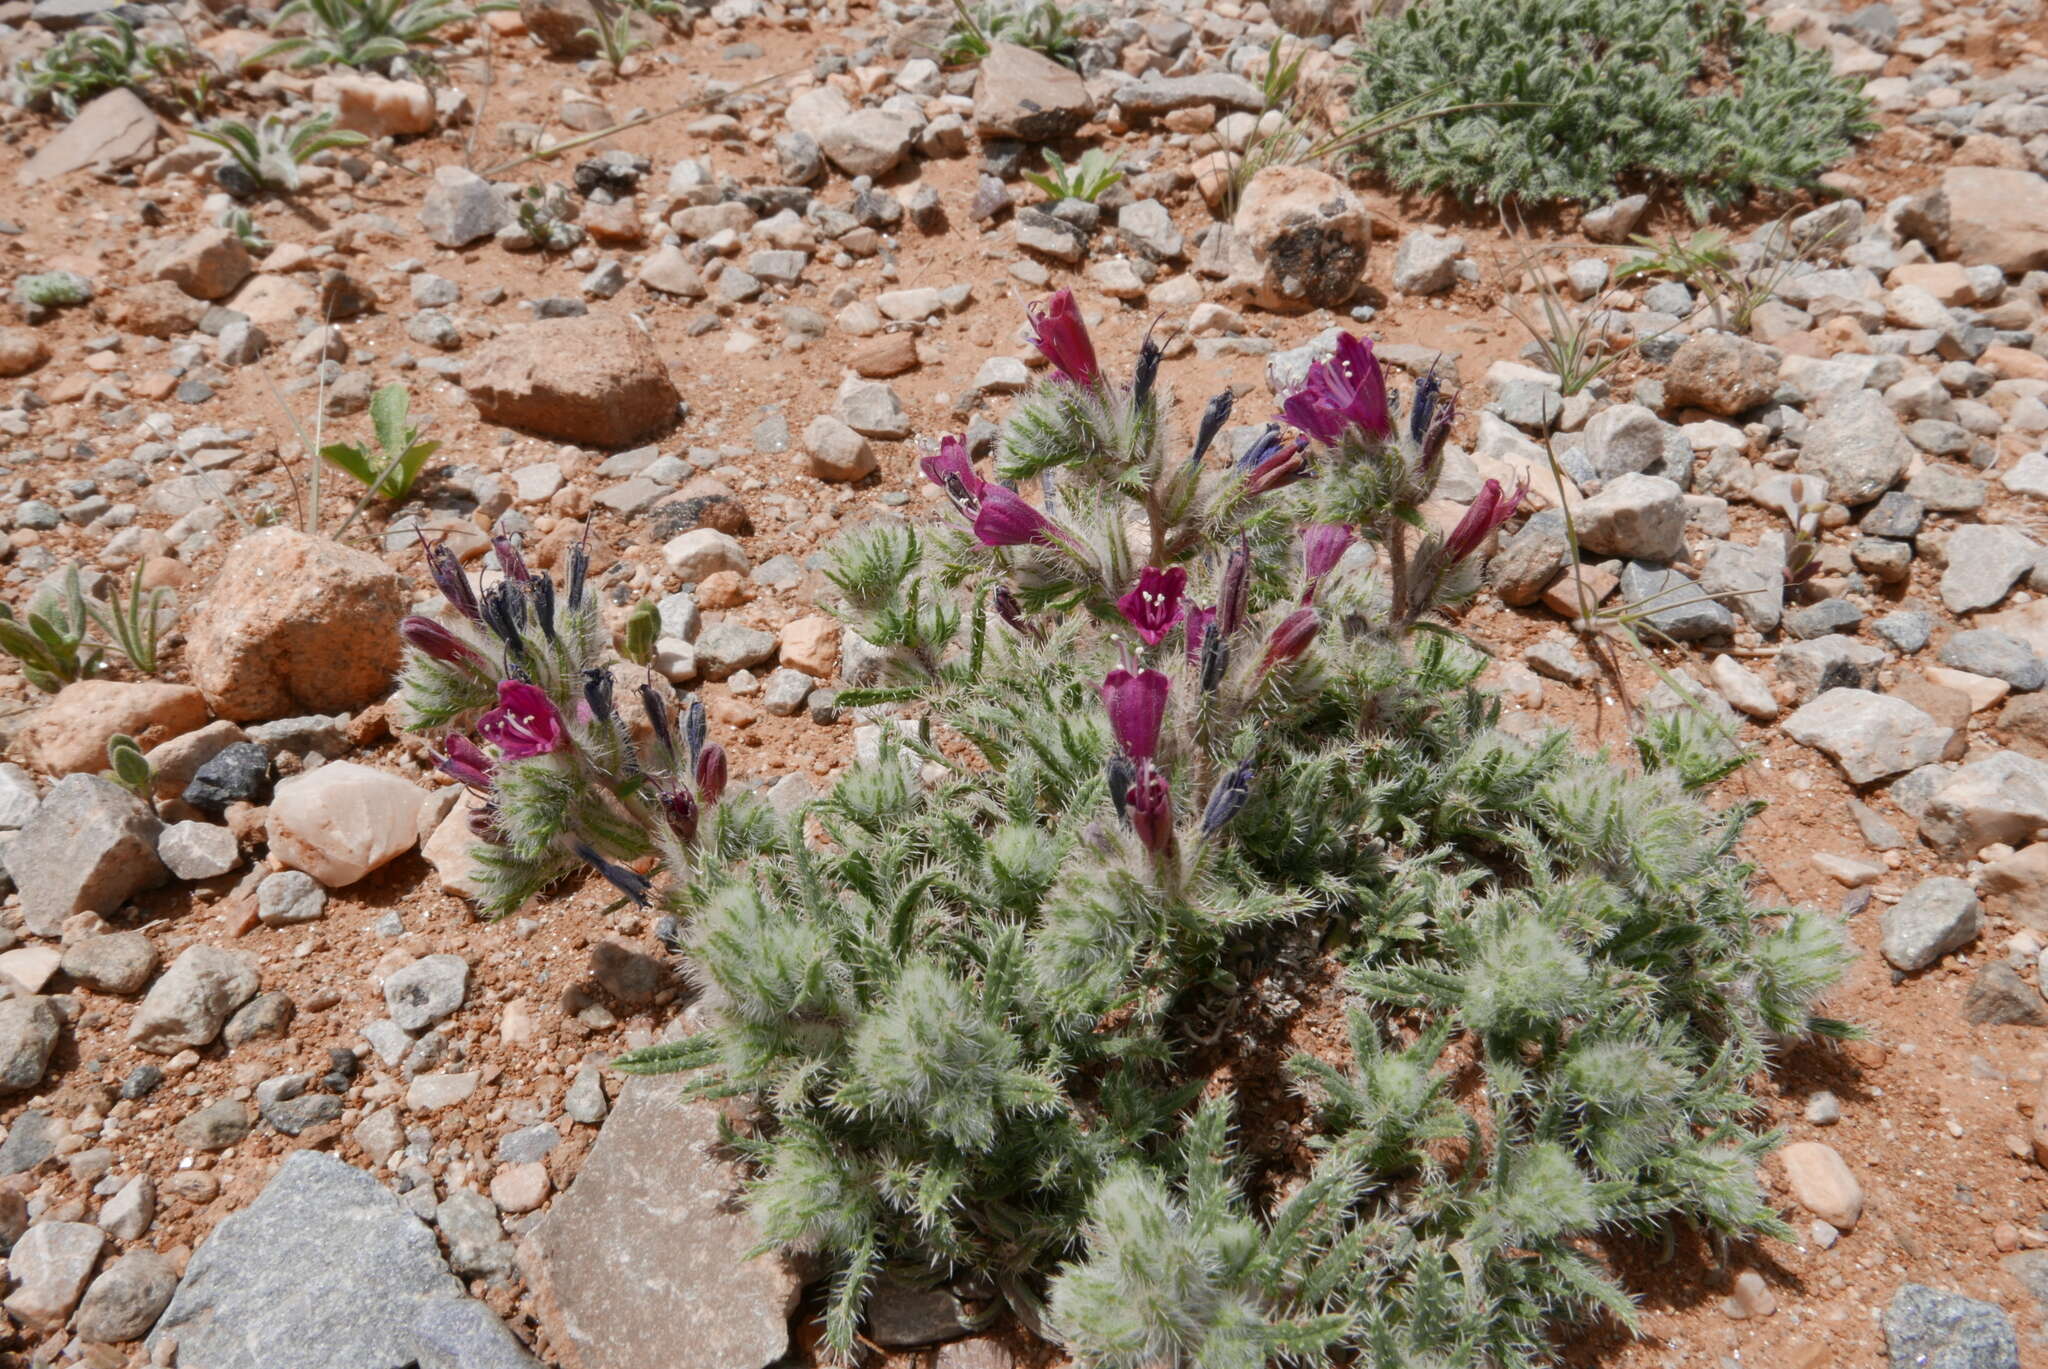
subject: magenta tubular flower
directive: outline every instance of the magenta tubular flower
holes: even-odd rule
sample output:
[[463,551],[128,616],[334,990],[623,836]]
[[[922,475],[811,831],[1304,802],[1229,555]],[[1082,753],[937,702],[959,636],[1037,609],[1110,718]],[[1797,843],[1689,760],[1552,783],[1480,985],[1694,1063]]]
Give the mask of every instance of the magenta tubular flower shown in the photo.
[[724,748],[714,742],[702,748],[694,770],[700,799],[705,807],[717,804],[725,789],[728,779],[728,763]]
[[1529,486],[1526,476],[1513,491],[1504,495],[1498,480],[1488,479],[1464,516],[1448,536],[1445,547],[1447,557],[1452,564],[1466,559],[1483,543],[1488,536],[1515,516],[1528,492]]
[[437,762],[437,767],[476,793],[487,795],[491,785],[490,774],[493,763],[486,754],[465,736],[454,734],[446,739],[442,755]]
[[403,642],[441,663],[482,669],[486,666],[483,658],[440,623],[420,615],[412,615],[403,619],[398,628]]
[[1071,290],[1063,287],[1045,303],[1043,314],[1035,309],[1029,311],[1033,343],[1065,380],[1081,386],[1093,387],[1101,376],[1095,352]]
[[1163,570],[1148,566],[1142,570],[1134,588],[1116,601],[1119,611],[1148,646],[1157,645],[1181,618],[1185,611],[1184,594],[1187,578],[1185,569],[1178,566]]
[[1275,628],[1268,640],[1265,654],[1260,667],[1261,676],[1277,665],[1290,662],[1301,656],[1313,640],[1319,629],[1319,617],[1312,607],[1303,607],[1294,611]]
[[1170,788],[1165,778],[1150,761],[1141,761],[1137,768],[1136,778],[1126,797],[1132,826],[1142,845],[1155,855],[1165,852],[1171,844],[1174,833],[1174,820]]
[[477,723],[477,732],[507,759],[522,759],[554,752],[565,744],[566,733],[561,715],[545,691],[529,683],[507,680],[498,684],[499,707],[485,714]]
[[988,484],[976,474],[963,439],[958,436],[949,435],[941,439],[938,452],[920,458],[919,467],[924,476],[959,501],[958,491],[962,491],[978,506]]
[[1037,508],[1003,485],[987,484],[981,493],[978,510],[973,513],[973,533],[982,544],[993,547],[1031,545],[1050,547],[1062,545],[1066,539],[1056,524]]
[[1204,636],[1210,624],[1216,621],[1219,611],[1213,607],[1193,607],[1187,612],[1185,622],[1185,642],[1187,662],[1191,667],[1197,665],[1201,659]]
[[1260,441],[1239,466],[1246,474],[1246,489],[1251,494],[1264,494],[1293,483],[1305,477],[1309,471],[1305,441],[1298,433],[1275,437],[1271,442]]
[[672,792],[661,794],[659,799],[663,813],[671,829],[680,840],[687,842],[693,839],[698,826],[699,808],[697,802],[685,789],[678,789]]
[[1168,678],[1159,671],[1148,669],[1134,672],[1119,666],[1108,673],[1101,688],[1101,694],[1118,744],[1124,754],[1141,765],[1151,760],[1156,753],[1169,685]]
[[1283,402],[1283,413],[1292,425],[1327,445],[1337,445],[1354,429],[1373,439],[1384,440],[1392,431],[1385,381],[1370,342],[1349,334],[1339,336],[1333,358],[1311,365],[1301,388]]

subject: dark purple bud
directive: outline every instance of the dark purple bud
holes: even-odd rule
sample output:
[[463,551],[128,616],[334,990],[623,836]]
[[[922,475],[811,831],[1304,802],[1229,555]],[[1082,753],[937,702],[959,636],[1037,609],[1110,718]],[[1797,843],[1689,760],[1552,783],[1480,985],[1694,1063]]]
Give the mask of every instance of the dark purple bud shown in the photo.
[[614,680],[609,670],[602,667],[591,667],[582,672],[582,683],[584,703],[594,720],[603,725],[610,726],[615,717]]
[[1230,652],[1229,644],[1213,621],[1207,627],[1201,647],[1199,687],[1204,694],[1214,693],[1219,686],[1228,667]]
[[1128,793],[1136,778],[1136,768],[1132,761],[1120,752],[1110,758],[1106,766],[1106,784],[1119,822],[1128,819]]
[[1174,821],[1170,789],[1165,778],[1150,761],[1139,763],[1136,778],[1127,795],[1132,826],[1142,845],[1156,857],[1170,848],[1174,834]]
[[1302,534],[1306,573],[1309,585],[1303,602],[1311,602],[1318,582],[1332,571],[1355,540],[1354,530],[1349,524],[1316,524],[1304,529]]
[[704,748],[707,729],[705,712],[701,699],[693,696],[684,719],[684,738],[693,767],[697,764]]
[[1040,511],[1015,492],[1002,485],[986,485],[977,510],[973,516],[973,533],[980,542],[991,547],[1034,545],[1050,547],[1064,544],[1068,540],[1060,528]]
[[459,734],[453,734],[446,739],[442,756],[436,762],[438,768],[478,794],[487,794],[492,786],[490,776],[493,764],[490,758],[468,738]]
[[491,538],[491,544],[502,571],[508,580],[523,584],[529,582],[533,577],[511,536],[501,529]]
[[1204,835],[1212,835],[1228,823],[1244,806],[1248,799],[1253,772],[1252,762],[1247,759],[1221,777],[1212,791],[1206,807],[1202,823]]
[[1033,342],[1064,380],[1085,387],[1092,386],[1099,380],[1100,372],[1093,346],[1071,290],[1062,288],[1050,297],[1041,313],[1035,308],[1029,311]]
[[1281,446],[1288,436],[1285,431],[1278,423],[1269,423],[1237,459],[1236,466],[1241,473],[1249,474],[1270,458]]
[[550,643],[557,641],[555,619],[556,589],[552,580],[545,575],[534,578],[529,584],[529,590],[532,598],[535,618],[543,634]]
[[444,543],[425,543],[425,552],[428,559],[430,573],[442,595],[456,611],[472,622],[481,622],[481,613],[476,594],[457,557]]
[[705,746],[698,757],[695,769],[695,778],[702,803],[707,807],[717,803],[725,790],[728,778],[727,758],[723,747],[714,743]]
[[1418,446],[1422,444],[1431,426],[1437,401],[1441,388],[1441,382],[1433,368],[1417,382],[1414,390],[1409,418],[1409,436]]
[[1148,761],[1156,754],[1169,686],[1168,678],[1161,672],[1148,669],[1134,672],[1119,666],[1108,673],[1100,689],[1115,737],[1122,752],[1136,762]]
[[1234,406],[1234,391],[1227,389],[1212,397],[1206,406],[1198,427],[1195,444],[1187,461],[1190,466],[1199,464],[1230,416]]
[[589,557],[587,545],[588,527],[586,522],[583,537],[570,549],[565,600],[569,611],[574,612],[581,608],[589,567]]
[[686,789],[680,789],[660,795],[660,800],[665,817],[672,831],[684,842],[692,840],[697,830],[699,815],[699,808],[697,802]]
[[628,898],[640,906],[648,906],[651,885],[647,878],[628,868],[602,857],[590,844],[578,842],[574,848],[576,855],[590,865],[604,878]]
[[1142,343],[1134,371],[1132,390],[1133,408],[1141,408],[1149,402],[1155,385],[1157,372],[1163,359],[1163,349],[1153,338],[1152,331],[1149,327]]
[[1240,541],[1227,560],[1220,583],[1217,611],[1217,625],[1226,638],[1239,630],[1243,623],[1247,606],[1248,580],[1251,558],[1248,536],[1241,534]]
[[1426,476],[1435,470],[1455,420],[1457,409],[1456,399],[1452,396],[1445,396],[1438,403],[1430,425],[1421,442],[1421,467]]
[[1307,649],[1319,630],[1319,617],[1312,607],[1303,607],[1294,611],[1277,626],[1269,638],[1259,674],[1263,675],[1277,665],[1293,661]]
[[481,670],[486,666],[483,658],[442,624],[426,617],[414,615],[402,619],[399,628],[401,638],[408,645],[437,661]]
[[1246,491],[1254,495],[1268,493],[1304,478],[1310,473],[1305,440],[1297,434],[1284,439],[1247,472]]
[[1200,664],[1208,635],[1213,632],[1217,613],[1215,608],[1194,607],[1190,609],[1185,620],[1184,637],[1186,660],[1191,667]]
[[669,703],[652,683],[643,683],[639,688],[643,709],[669,767],[673,768],[676,757],[675,745]]
[[526,596],[514,582],[506,581],[494,586],[484,594],[481,607],[483,624],[509,646],[523,646],[522,631],[525,625]]
[[1035,643],[1043,643],[1045,633],[1043,625],[1026,618],[1014,593],[1006,586],[998,586],[992,596],[991,602],[996,615],[1018,633]]

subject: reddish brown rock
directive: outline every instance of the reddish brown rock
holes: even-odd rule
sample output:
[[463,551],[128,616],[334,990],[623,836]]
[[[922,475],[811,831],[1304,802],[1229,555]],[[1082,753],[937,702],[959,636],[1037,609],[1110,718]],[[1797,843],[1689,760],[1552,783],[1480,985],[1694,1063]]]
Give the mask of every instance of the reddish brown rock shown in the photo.
[[0,327],[0,378],[9,378],[25,374],[43,363],[49,356],[48,348],[40,336],[31,329],[15,327]]
[[194,680],[217,715],[237,721],[256,721],[312,712],[329,713],[357,709],[375,701],[386,691],[401,659],[396,628],[408,605],[403,579],[370,554],[280,526],[246,537],[230,551],[192,628],[186,653]]
[[1259,307],[1280,312],[1300,312],[1314,308],[1336,308],[1349,302],[1360,286],[1370,250],[1372,219],[1364,204],[1336,178],[1308,167],[1277,165],[1260,170],[1242,192],[1233,224],[1226,291]]
[[143,269],[150,279],[170,282],[194,298],[211,301],[223,299],[235,291],[254,271],[254,263],[238,237],[223,229],[211,229],[168,244],[151,255]]
[[484,421],[527,430],[559,440],[612,448],[627,445],[674,422],[679,396],[652,341],[632,322],[605,314],[540,321],[512,330],[484,345],[464,371],[464,384]]
[[131,287],[113,296],[107,305],[107,321],[122,332],[161,339],[177,338],[195,330],[207,307],[169,281],[152,281]]
[[49,774],[97,773],[108,768],[107,742],[118,733],[133,736],[146,749],[205,726],[208,720],[206,701],[198,689],[180,685],[89,680],[68,684],[18,737],[14,749],[26,765]]

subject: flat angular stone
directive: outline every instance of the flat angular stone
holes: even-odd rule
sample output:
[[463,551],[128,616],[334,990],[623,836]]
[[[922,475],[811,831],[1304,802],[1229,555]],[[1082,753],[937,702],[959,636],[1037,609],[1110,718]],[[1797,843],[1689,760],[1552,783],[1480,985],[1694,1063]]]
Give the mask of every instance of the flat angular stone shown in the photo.
[[183,1049],[205,1047],[217,1037],[228,1016],[257,993],[260,983],[254,955],[202,944],[188,947],[151,988],[134,1015],[127,1035],[130,1042],[143,1050],[169,1056]]
[[1036,142],[1054,141],[1074,135],[1094,115],[1094,99],[1081,75],[1034,50],[1006,42],[996,42],[979,64],[973,95],[975,127],[982,138],[1012,138]]
[[302,870],[330,888],[347,887],[413,847],[419,838],[418,823],[425,791],[396,775],[352,762],[336,761],[281,782],[269,807],[268,836],[272,858],[291,868]]
[[104,166],[113,170],[142,162],[154,151],[161,128],[158,118],[134,92],[124,87],[107,92],[88,103],[61,131],[44,143],[15,176],[21,186],[39,185],[75,171]]
[[1937,962],[1942,956],[1974,941],[1981,927],[1982,907],[1970,885],[1957,878],[1939,876],[1925,879],[1881,916],[1882,952],[1895,968],[1909,972],[1921,970]]
[[136,893],[164,882],[169,875],[155,849],[159,822],[138,798],[111,782],[92,775],[69,775],[55,786],[6,851],[6,866],[20,893],[24,925],[37,936],[57,937],[65,919],[78,911],[110,914]]
[[1827,690],[1783,721],[1784,730],[1795,740],[1824,752],[1834,759],[1853,783],[1865,784],[1942,760],[1953,731],[1908,702],[1862,689],[1836,688]]
[[1952,613],[1963,614],[1997,606],[2021,578],[2027,575],[2044,553],[2044,548],[2013,527],[2002,525],[1966,524],[1955,529],[1948,542],[1948,563],[1939,585],[1942,600]]
[[738,1179],[717,1156],[717,1110],[712,1104],[678,1102],[674,1088],[660,1079],[630,1078],[575,1181],[530,1238],[534,1254],[527,1271],[541,1319],[565,1369],[756,1369],[777,1361],[789,1351],[788,1322],[802,1283],[795,1271],[776,1253],[743,1258],[759,1239],[751,1220],[730,1202]]
[[1914,1283],[1903,1284],[1885,1309],[1884,1328],[1890,1369],[2020,1369],[2021,1361],[2015,1331],[2005,1311],[1997,1305]]
[[1922,835],[1943,850],[1970,857],[1994,842],[2022,847],[2032,840],[2035,832],[2048,825],[2048,763],[2010,750],[1962,766],[1933,792],[1919,818]]

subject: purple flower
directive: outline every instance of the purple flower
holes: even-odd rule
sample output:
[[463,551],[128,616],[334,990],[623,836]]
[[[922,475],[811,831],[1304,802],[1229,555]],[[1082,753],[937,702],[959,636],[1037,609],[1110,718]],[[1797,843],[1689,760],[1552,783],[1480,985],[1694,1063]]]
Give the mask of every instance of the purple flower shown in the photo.
[[1355,540],[1355,531],[1349,524],[1316,524],[1304,529],[1302,535],[1307,577],[1312,582],[1318,581],[1333,570]]
[[938,452],[920,458],[919,467],[926,478],[944,490],[971,516],[979,504],[987,485],[975,472],[963,438],[950,435],[941,439]]
[[1134,781],[1126,796],[1132,826],[1142,845],[1155,855],[1165,852],[1173,842],[1174,822],[1170,788],[1165,778],[1149,760],[1139,763]]
[[1149,566],[1143,569],[1134,588],[1116,601],[1118,609],[1148,646],[1157,645],[1181,618],[1185,610],[1183,596],[1187,580],[1186,569],[1176,566],[1163,571]]
[[446,664],[482,669],[485,663],[480,655],[440,623],[422,616],[414,615],[402,619],[398,630],[405,643],[433,659]]
[[1219,587],[1217,623],[1220,632],[1227,637],[1235,633],[1242,625],[1246,609],[1250,555],[1248,536],[1241,535],[1239,543],[1226,562]]
[[728,778],[728,764],[724,747],[713,743],[703,747],[696,759],[695,776],[701,801],[707,807],[717,803],[725,790]]
[[672,792],[661,794],[659,800],[665,817],[671,829],[681,841],[688,842],[693,838],[697,828],[699,812],[698,804],[686,789],[679,788]]
[[1029,311],[1033,343],[1065,380],[1081,386],[1092,387],[1099,381],[1100,373],[1093,346],[1071,290],[1063,287],[1047,300],[1042,314],[1035,309]]
[[1262,495],[1295,482],[1309,473],[1305,441],[1299,434],[1286,434],[1276,424],[1240,459],[1239,468],[1245,472],[1247,492]]
[[522,759],[554,752],[564,744],[566,737],[563,721],[554,704],[545,691],[529,683],[507,680],[498,684],[499,706],[478,719],[477,732],[507,759]]
[[475,593],[455,554],[443,543],[425,543],[425,553],[428,559],[430,573],[444,597],[456,611],[472,622],[481,622],[482,618],[480,607]]
[[980,496],[978,509],[972,514],[974,535],[984,545],[993,547],[1031,545],[1051,547],[1064,544],[1066,540],[1058,526],[1015,492],[1002,485],[986,484]]
[[491,538],[491,544],[503,572],[508,579],[523,584],[533,580],[532,575],[511,537],[501,529]]
[[1215,607],[1191,607],[1185,616],[1185,643],[1187,663],[1192,667],[1200,662],[1203,653],[1205,636],[1217,619],[1218,611]]
[[1319,630],[1319,618],[1313,607],[1303,607],[1294,611],[1277,626],[1268,639],[1266,651],[1258,673],[1262,675],[1277,665],[1293,661],[1307,649]]
[[1135,672],[1119,667],[1110,671],[1101,687],[1101,694],[1114,734],[1123,754],[1140,764],[1150,761],[1156,753],[1169,685],[1168,677],[1156,670],[1147,669]]
[[1383,440],[1392,432],[1385,381],[1370,342],[1347,333],[1339,336],[1333,358],[1311,365],[1301,388],[1283,402],[1283,414],[1296,428],[1327,445],[1338,445],[1353,428],[1376,440]]
[[1205,835],[1212,835],[1230,821],[1244,806],[1247,801],[1254,770],[1251,760],[1247,759],[1220,778],[1212,791],[1204,813],[1202,828]]
[[1504,496],[1498,480],[1488,479],[1477,497],[1447,538],[1445,548],[1449,561],[1456,563],[1468,557],[1496,530],[1516,515],[1529,489],[1526,475],[1513,491]]
[[488,794],[491,784],[490,775],[493,763],[487,755],[465,736],[454,734],[446,739],[442,756],[437,763],[438,768],[478,794]]

